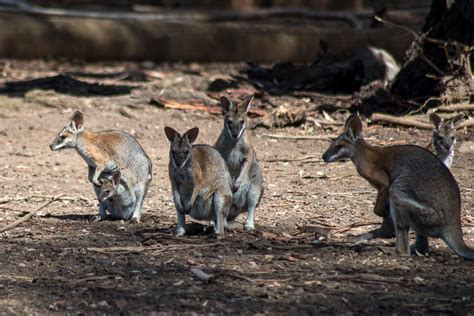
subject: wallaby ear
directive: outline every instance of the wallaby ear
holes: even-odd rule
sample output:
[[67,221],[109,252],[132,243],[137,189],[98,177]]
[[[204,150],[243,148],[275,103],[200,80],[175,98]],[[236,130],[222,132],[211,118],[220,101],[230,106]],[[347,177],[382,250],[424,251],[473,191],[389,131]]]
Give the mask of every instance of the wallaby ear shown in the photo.
[[356,138],[361,134],[362,130],[362,123],[358,115],[356,114],[351,114],[346,121],[344,126],[345,130],[346,131],[350,133],[350,135]]
[[231,100],[225,96],[222,96],[220,99],[221,106],[224,112],[225,113],[226,113],[234,109],[234,106]]
[[83,114],[79,111],[75,111],[71,117],[70,122],[71,128],[72,126],[73,130],[79,130],[83,128],[84,120]]
[[121,174],[120,170],[116,170],[113,174],[112,179],[112,181],[115,187],[119,187],[118,186],[120,183],[121,178]]
[[430,116],[430,121],[435,128],[435,129],[439,129],[441,125],[442,121],[442,119],[439,115],[435,113],[431,113]]
[[165,133],[167,137],[170,142],[173,142],[176,137],[181,137],[181,136],[177,131],[170,127],[166,126],[164,129]]
[[244,111],[242,112],[247,113],[254,98],[254,97],[253,93],[252,95],[248,96],[244,101],[239,104],[239,111]]
[[465,113],[460,113],[449,119],[450,123],[451,121],[452,127],[455,127],[463,121],[465,117]]
[[194,143],[195,139],[196,140],[199,133],[199,128],[196,127],[186,131],[186,133],[182,136],[187,138],[190,144]]

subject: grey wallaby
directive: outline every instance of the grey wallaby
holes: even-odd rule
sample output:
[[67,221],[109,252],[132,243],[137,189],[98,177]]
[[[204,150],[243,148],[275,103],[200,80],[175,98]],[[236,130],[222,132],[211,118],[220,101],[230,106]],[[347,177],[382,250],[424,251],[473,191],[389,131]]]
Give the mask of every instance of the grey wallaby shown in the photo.
[[247,130],[248,123],[247,114],[253,99],[253,94],[238,105],[233,104],[232,101],[225,97],[221,97],[221,105],[224,112],[224,125],[221,133],[214,146],[224,159],[228,168],[233,181],[233,192],[234,201],[227,221],[232,221],[241,213],[247,212],[247,218],[245,226],[247,230],[253,230],[255,210],[260,203],[263,193],[263,178],[251,140]]
[[428,252],[428,237],[442,238],[457,255],[469,260],[474,260],[474,250],[466,246],[463,237],[461,222],[461,202],[460,191],[456,181],[447,167],[438,158],[425,148],[412,145],[398,145],[382,147],[369,145],[362,137],[362,123],[358,115],[352,115],[346,120],[344,131],[331,144],[323,156],[324,161],[329,163],[349,159],[353,162],[358,173],[377,189],[378,193],[374,209],[375,213],[380,216],[388,216],[385,206],[388,202],[390,215],[393,220],[396,234],[396,252],[402,255],[410,255],[409,242],[409,229],[412,228],[416,234],[415,249],[422,254]]
[[200,144],[193,145],[199,133],[199,128],[193,128],[185,132],[182,136],[171,127],[165,127],[165,133],[171,144],[170,149],[169,174],[178,223],[175,234],[179,236],[185,234],[185,215],[187,214],[196,219],[214,221],[217,238],[224,238],[225,220],[229,214],[233,199],[231,187],[232,183],[230,175],[223,159],[219,153],[211,146]]
[[[94,133],[84,129],[84,118],[82,112],[76,111],[72,116],[68,124],[61,130],[53,141],[50,146],[51,150],[56,151],[65,149],[74,148],[85,161],[88,165],[88,180],[93,183],[95,192],[98,198],[100,194],[101,179],[106,178],[111,179],[114,171],[121,170],[121,182],[125,184],[129,190],[131,199],[133,200],[132,213],[124,213],[123,219],[127,220],[131,219],[138,222],[140,219],[142,205],[152,178],[152,165],[151,161],[137,140],[131,135],[125,132],[113,130]],[[108,203],[100,203],[98,220],[106,218],[106,212]]]
[[[465,115],[461,113],[447,119],[443,119],[435,113],[430,114],[430,121],[434,127],[431,140],[428,149],[431,149],[438,158],[449,168],[451,167],[454,156],[454,147],[456,143],[456,128],[462,121]],[[377,238],[391,238],[395,236],[395,229],[390,215],[383,219],[382,225],[378,228],[357,237],[357,240],[369,240]],[[388,204],[384,207],[389,211],[389,206]]]

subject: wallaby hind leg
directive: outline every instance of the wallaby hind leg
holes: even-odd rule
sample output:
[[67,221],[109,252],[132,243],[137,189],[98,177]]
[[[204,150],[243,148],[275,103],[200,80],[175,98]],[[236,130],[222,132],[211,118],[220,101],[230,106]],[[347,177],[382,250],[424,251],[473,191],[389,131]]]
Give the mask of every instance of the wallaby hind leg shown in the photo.
[[403,217],[401,211],[403,208],[403,204],[398,203],[392,200],[390,202],[390,213],[393,218],[396,236],[396,243],[395,252],[403,256],[410,256],[409,235],[409,225],[407,221]]
[[228,215],[230,210],[231,198],[219,192],[215,192],[213,199],[213,207],[215,214],[214,213],[215,221],[214,219],[215,225],[215,232],[218,239],[222,239],[224,236],[225,219]]
[[246,230],[250,231],[255,229],[254,224],[254,220],[255,210],[259,203],[261,195],[262,192],[253,186],[251,186],[247,198],[247,217],[245,226]]
[[411,254],[418,255],[427,256],[429,253],[429,245],[428,238],[425,236],[418,234],[416,234],[416,239],[415,244],[411,246]]
[[141,185],[137,185],[137,187],[135,190],[135,198],[136,196],[135,204],[135,208],[134,208],[131,220],[134,222],[138,223],[140,221],[141,215],[141,209],[143,204],[145,192],[145,185],[143,184],[139,184]]

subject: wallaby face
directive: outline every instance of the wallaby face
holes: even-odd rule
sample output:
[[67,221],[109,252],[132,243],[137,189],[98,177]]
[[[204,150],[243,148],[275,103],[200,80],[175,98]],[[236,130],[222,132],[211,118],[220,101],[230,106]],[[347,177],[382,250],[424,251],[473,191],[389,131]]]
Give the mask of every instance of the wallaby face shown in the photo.
[[456,143],[456,126],[462,121],[464,117],[463,113],[457,115],[452,118],[444,120],[438,115],[435,113],[430,114],[430,120],[434,127],[432,141],[432,146],[436,151],[441,153],[450,151]]
[[118,187],[120,183],[121,175],[120,170],[116,170],[113,175],[112,180],[106,179],[102,179],[102,184],[100,189],[99,200],[102,203],[108,200],[110,200],[117,196]]
[[249,109],[254,96],[253,95],[246,98],[243,102],[238,105],[233,104],[231,100],[226,97],[221,97],[221,106],[224,112],[224,127],[233,139],[237,140],[241,137],[247,126],[247,113]]
[[179,133],[170,127],[165,127],[165,133],[168,139],[171,143],[170,152],[170,158],[175,169],[181,169],[186,166],[187,162],[189,162],[192,158],[192,144],[196,139],[199,133],[199,128],[193,128],[189,130],[181,136]]
[[323,155],[323,160],[328,163],[332,162],[343,161],[352,158],[354,153],[355,147],[355,142],[357,138],[361,136],[362,124],[358,116],[352,114],[346,121],[343,133],[336,138],[329,147]]
[[50,145],[50,149],[54,151],[76,147],[77,141],[77,135],[81,134],[83,131],[84,118],[82,112],[76,111],[72,116],[69,123],[61,130],[53,141]]

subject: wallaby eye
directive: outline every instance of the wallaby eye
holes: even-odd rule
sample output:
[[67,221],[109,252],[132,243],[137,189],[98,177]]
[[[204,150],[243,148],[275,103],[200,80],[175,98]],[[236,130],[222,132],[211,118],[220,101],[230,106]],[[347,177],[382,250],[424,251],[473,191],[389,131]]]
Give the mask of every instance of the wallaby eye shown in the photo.
[[244,124],[244,120],[242,120],[244,119],[240,120],[240,124]]
[[231,120],[227,120],[227,124],[230,125],[232,124],[232,121]]
[[61,135],[60,134],[59,139],[62,140],[66,139],[66,136],[65,135]]

